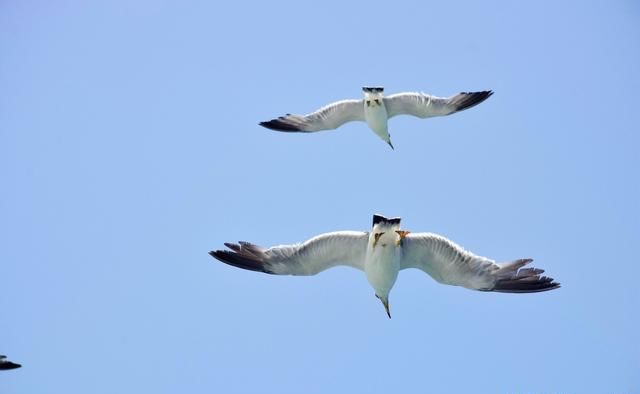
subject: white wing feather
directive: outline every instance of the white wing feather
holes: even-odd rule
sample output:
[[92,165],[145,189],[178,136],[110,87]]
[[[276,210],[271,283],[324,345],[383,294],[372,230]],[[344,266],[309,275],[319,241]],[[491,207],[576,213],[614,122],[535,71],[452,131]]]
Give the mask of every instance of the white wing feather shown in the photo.
[[482,102],[492,95],[493,91],[481,91],[483,92],[460,93],[447,98],[433,96],[423,93],[414,92],[394,94],[384,98],[384,102],[387,112],[389,118],[399,115],[405,114],[423,118],[447,115],[467,109],[476,105]]
[[496,278],[491,274],[501,268],[494,261],[483,257],[477,256],[465,250],[451,241],[439,235],[430,233],[411,233],[403,239],[402,244],[403,257],[401,263],[401,269],[412,268],[417,268],[427,273],[437,281],[444,284],[455,285],[478,290],[492,290]]
[[353,121],[364,121],[365,119],[363,100],[344,100],[332,103],[312,113],[305,115],[296,115],[288,114],[272,120],[260,123],[261,126],[279,131],[298,132],[312,132],[335,129],[348,122]]
[[337,265],[347,265],[364,271],[364,263],[368,239],[368,232],[340,231],[320,235],[300,244],[275,246],[267,249],[245,242],[237,244],[225,244],[230,250],[209,252],[213,257],[228,264],[245,269],[281,275],[313,275]]
[[552,290],[560,287],[559,283],[555,282],[553,278],[541,275],[545,271],[538,268],[522,268],[533,260],[531,259],[520,259],[501,265],[496,264],[493,260],[472,254],[444,237],[429,233],[410,234],[403,239],[402,244],[403,255],[401,263],[401,269],[410,268],[419,268],[441,283],[465,287],[470,289],[511,293],[531,293]]

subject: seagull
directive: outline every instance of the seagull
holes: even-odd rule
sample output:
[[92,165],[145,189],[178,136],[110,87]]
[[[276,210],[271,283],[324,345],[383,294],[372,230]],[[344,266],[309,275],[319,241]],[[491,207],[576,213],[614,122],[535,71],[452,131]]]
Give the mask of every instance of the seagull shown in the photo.
[[7,357],[4,355],[0,355],[0,370],[5,370],[16,369],[21,367],[21,365],[7,360]]
[[335,266],[342,265],[353,267],[364,271],[369,282],[375,291],[375,295],[382,303],[390,319],[389,294],[395,283],[400,270],[414,268],[422,270],[438,282],[474,290],[510,293],[531,293],[551,290],[561,287],[553,278],[540,275],[545,271],[537,268],[525,268],[533,259],[520,259],[499,265],[493,260],[470,253],[445,237],[431,233],[413,233],[400,229],[400,218],[387,218],[376,213],[373,217],[373,224],[370,232],[344,231],[325,233],[298,244],[276,246],[266,249],[248,242],[230,243],[223,244],[230,250],[216,250],[209,253],[214,258],[229,265],[244,269],[279,275],[296,275],[303,276],[314,275]]
[[493,91],[467,92],[462,92],[446,98],[433,96],[424,93],[414,92],[409,92],[394,94],[387,97],[383,96],[384,87],[363,87],[364,99],[360,100],[351,99],[334,102],[316,111],[306,115],[287,114],[278,118],[259,123],[261,126],[274,130],[288,132],[314,132],[335,129],[350,121],[365,121],[372,130],[393,149],[388,128],[388,119],[398,115],[405,114],[423,118],[449,115],[472,107],[484,101],[493,94]]

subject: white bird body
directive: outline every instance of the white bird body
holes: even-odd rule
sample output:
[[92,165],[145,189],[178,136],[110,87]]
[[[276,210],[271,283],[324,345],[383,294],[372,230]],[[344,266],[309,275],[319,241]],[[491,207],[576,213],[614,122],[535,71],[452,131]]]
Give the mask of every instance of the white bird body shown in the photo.
[[386,299],[396,281],[399,272],[401,267],[402,251],[398,244],[399,235],[394,231],[399,230],[399,225],[389,225],[385,223],[379,223],[374,225],[373,229],[369,234],[366,256],[364,264],[364,268],[368,281],[375,290],[377,296],[382,299]]
[[231,250],[220,250],[209,252],[213,257],[227,264],[244,269],[280,275],[313,275],[338,265],[346,265],[364,271],[368,281],[383,304],[390,318],[388,298],[400,271],[409,268],[418,268],[440,283],[468,288],[473,290],[515,293],[529,293],[553,290],[561,286],[551,278],[540,275],[545,271],[537,268],[524,268],[532,259],[520,259],[499,265],[493,260],[470,253],[446,238],[433,233],[412,233],[400,229],[400,218],[388,218],[374,214],[371,232],[343,231],[321,234],[301,244],[276,246],[265,249],[247,242],[224,243]]
[[424,118],[449,115],[472,107],[482,102],[492,95],[493,91],[467,92],[462,92],[449,97],[438,97],[422,93],[407,92],[394,94],[384,98],[382,87],[363,87],[364,99],[350,99],[338,101],[325,106],[314,112],[304,115],[288,114],[269,121],[261,122],[261,126],[277,131],[292,132],[313,132],[335,129],[348,122],[357,121],[365,121],[371,130],[393,148],[388,130],[388,120],[395,116],[404,114]]
[[363,102],[365,119],[370,129],[374,131],[380,138],[392,146],[391,144],[390,137],[388,130],[388,116],[383,98],[382,92],[373,92],[365,91],[364,94],[365,97]]

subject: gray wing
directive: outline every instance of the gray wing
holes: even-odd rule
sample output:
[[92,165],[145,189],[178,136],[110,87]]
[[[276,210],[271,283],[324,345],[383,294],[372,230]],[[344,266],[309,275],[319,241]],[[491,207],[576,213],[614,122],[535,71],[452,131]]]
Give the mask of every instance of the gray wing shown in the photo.
[[531,262],[531,259],[521,259],[502,265],[498,265],[492,260],[472,254],[444,237],[430,233],[408,234],[402,241],[403,256],[401,263],[401,269],[410,268],[419,268],[441,283],[465,287],[470,289],[486,291],[525,293],[545,291],[561,287],[551,278],[540,275],[545,271],[535,268],[521,268]]
[[273,130],[291,132],[314,132],[324,130],[328,130],[337,128],[343,124],[352,121],[365,121],[363,100],[343,100],[328,105],[312,113],[305,115],[296,115],[288,114],[269,121],[261,122],[260,125]]
[[433,96],[422,93],[401,93],[388,96],[383,99],[387,111],[388,119],[397,115],[405,114],[423,118],[448,115],[457,112],[470,108],[484,101],[494,93],[491,91],[483,91],[479,92],[464,92],[445,98]]
[[265,249],[247,242],[238,242],[240,244],[224,243],[231,250],[219,250],[210,252],[211,256],[227,264],[244,269],[280,275],[314,275],[329,268],[339,265],[345,265],[364,270],[364,262],[368,239],[368,232],[341,231],[319,235],[301,244],[276,246]]

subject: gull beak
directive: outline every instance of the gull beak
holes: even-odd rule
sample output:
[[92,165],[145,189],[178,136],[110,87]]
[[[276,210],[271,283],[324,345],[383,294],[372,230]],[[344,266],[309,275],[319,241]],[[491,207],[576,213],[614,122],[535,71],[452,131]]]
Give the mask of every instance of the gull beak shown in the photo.
[[376,296],[383,304],[385,308],[385,310],[389,318],[390,320],[391,318],[389,306],[389,303],[388,298],[382,298],[376,294]]
[[383,299],[381,300],[385,308],[387,314],[390,320],[391,318],[389,307],[388,299]]

